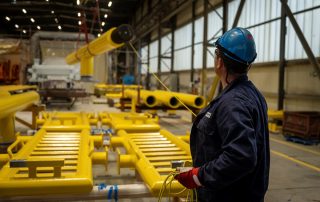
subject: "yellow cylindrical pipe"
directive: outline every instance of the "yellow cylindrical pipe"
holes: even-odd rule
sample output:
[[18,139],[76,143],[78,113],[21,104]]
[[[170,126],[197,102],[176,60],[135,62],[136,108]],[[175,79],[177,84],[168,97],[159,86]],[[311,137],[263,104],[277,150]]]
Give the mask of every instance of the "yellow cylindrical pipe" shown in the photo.
[[80,73],[82,77],[91,77],[93,76],[94,68],[93,63],[94,65],[94,59],[93,57],[90,57],[86,58],[81,58],[80,67]]
[[12,114],[4,118],[0,119],[0,151],[2,150],[6,150],[7,147],[15,141],[17,137],[16,137],[15,133],[14,114]]
[[90,61],[95,56],[122,46],[124,45],[124,42],[130,41],[133,35],[133,29],[128,25],[120,25],[119,27],[110,29],[101,36],[88,44],[82,47],[66,56],[65,60],[67,64],[71,65],[77,63],[81,61],[81,76],[87,77],[88,76],[92,76],[93,68],[93,61],[92,64],[92,70],[82,66],[84,65],[88,65],[89,61],[87,60],[91,57]]
[[88,58],[108,51],[119,47],[123,45],[123,43],[116,43],[112,40],[111,36],[113,32],[116,28],[115,27],[110,29],[98,38],[94,40],[87,45],[81,47],[76,51],[75,51],[68,55],[65,59],[67,64],[74,64],[78,62],[83,58]]
[[90,136],[90,139],[94,141],[94,146],[97,147],[101,147],[103,144],[103,135],[93,135],[95,136]]
[[92,163],[95,164],[99,164],[104,165],[106,170],[108,169],[108,149],[109,151],[108,147],[105,147],[104,150],[106,151],[102,152],[93,152],[91,159],[92,157]]
[[[143,103],[144,104],[149,107],[155,107],[157,104],[156,98],[152,91],[140,90],[140,99]],[[130,90],[128,89],[124,91],[125,98],[126,97],[128,97],[133,99],[137,99],[138,97],[138,91],[134,90]]]
[[31,105],[35,102],[39,100],[39,96],[37,92],[32,91],[15,95],[11,95],[7,92],[2,92],[0,93],[3,97],[3,99],[0,99],[0,138],[1,150],[4,149],[16,140],[16,136],[14,130],[14,113],[23,109]]
[[157,101],[162,104],[168,106],[172,108],[177,108],[181,105],[178,100],[174,95],[172,92],[166,91],[157,90],[155,91],[154,92],[156,96]]
[[3,99],[0,99],[0,119],[6,117],[31,105],[39,100],[39,94],[33,91],[28,92],[15,95],[7,96]]
[[[176,108],[182,105],[180,102],[181,101],[186,105],[190,107],[198,108],[199,109],[204,107],[205,105],[205,98],[202,96],[195,95],[191,94],[183,93],[172,92],[160,90],[158,90],[154,91],[157,100],[161,100],[163,103],[164,104],[171,107],[168,103],[169,99],[173,97],[176,101],[177,99],[177,104],[171,108]],[[172,102],[175,103],[175,101]]]
[[9,155],[7,154],[0,154],[0,170],[2,168],[4,164],[6,164],[9,160]]
[[137,157],[135,155],[131,154],[121,154],[119,157],[119,163],[118,161],[120,168],[134,168],[135,166],[136,160],[137,162]]
[[180,93],[174,92],[173,94],[177,97],[185,104],[188,106],[193,107],[199,109],[203,108],[205,105],[205,98],[203,96],[193,95],[194,94]]

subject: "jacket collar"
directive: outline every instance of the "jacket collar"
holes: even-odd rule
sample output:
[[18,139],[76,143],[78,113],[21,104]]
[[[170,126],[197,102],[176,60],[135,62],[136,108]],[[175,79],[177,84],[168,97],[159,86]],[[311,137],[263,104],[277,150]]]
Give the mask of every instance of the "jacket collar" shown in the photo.
[[214,103],[218,100],[225,94],[232,89],[239,83],[244,81],[248,81],[248,76],[245,74],[240,76],[234,80],[224,89],[223,90],[216,98],[211,101],[210,102],[206,107],[201,110],[197,116],[197,117],[194,121],[195,124],[195,121],[199,119],[199,117],[202,117],[202,114],[206,113],[206,112],[213,104]]
[[216,98],[211,101],[212,102],[216,101],[217,100],[222,96],[232,89],[239,83],[244,81],[248,81],[248,77],[245,73],[244,75],[242,75],[235,79],[224,89],[223,90]]

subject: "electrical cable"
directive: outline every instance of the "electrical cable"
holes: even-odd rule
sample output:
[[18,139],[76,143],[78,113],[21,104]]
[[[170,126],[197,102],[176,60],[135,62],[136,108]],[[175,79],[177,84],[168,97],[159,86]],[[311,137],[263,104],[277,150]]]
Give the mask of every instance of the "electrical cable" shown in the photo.
[[[154,77],[168,92],[172,92],[160,79],[154,72],[151,72],[151,73]],[[173,95],[188,111],[192,113],[192,115],[196,117],[196,114],[181,100],[175,95]],[[131,42],[128,42],[131,47],[137,56],[140,61],[142,61],[142,58],[141,57],[135,48],[132,44]],[[144,69],[145,71],[147,70],[145,69]]]
[[179,174],[179,172],[178,171],[174,171],[170,173],[169,173],[167,177],[165,179],[160,190],[158,198],[158,202],[161,202],[164,194],[167,189],[168,184],[169,186],[168,194],[169,196],[169,202],[171,201],[170,196],[177,196],[181,194],[187,190],[187,196],[186,200],[187,202],[189,201],[193,202],[194,200],[194,194],[195,196],[195,201],[198,202],[197,193],[195,189],[190,189],[184,188],[182,191],[174,193],[171,192],[171,185],[174,180],[175,180],[175,176]]

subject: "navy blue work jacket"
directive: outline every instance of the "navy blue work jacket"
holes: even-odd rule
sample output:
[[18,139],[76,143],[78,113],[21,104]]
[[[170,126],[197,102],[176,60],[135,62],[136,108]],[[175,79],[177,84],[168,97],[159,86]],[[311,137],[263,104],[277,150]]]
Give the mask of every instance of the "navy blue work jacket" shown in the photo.
[[203,186],[197,189],[199,201],[218,202],[260,202],[264,201],[264,196],[268,187],[270,159],[269,138],[267,115],[267,105],[264,98],[251,81],[248,81],[248,77],[244,75],[235,80],[226,87],[217,98],[212,101],[209,105],[200,112],[194,121],[191,131],[190,142],[191,151],[194,167],[200,167],[198,178]]

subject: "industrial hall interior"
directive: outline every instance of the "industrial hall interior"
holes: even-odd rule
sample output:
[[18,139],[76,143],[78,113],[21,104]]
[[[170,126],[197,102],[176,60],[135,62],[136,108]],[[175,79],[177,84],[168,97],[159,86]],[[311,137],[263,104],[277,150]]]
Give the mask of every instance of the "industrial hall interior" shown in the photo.
[[320,202],[320,22],[320,0],[67,0],[0,0],[0,202],[116,201],[125,202],[236,202]]

